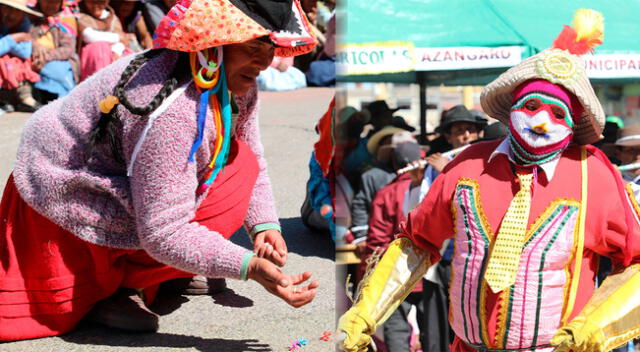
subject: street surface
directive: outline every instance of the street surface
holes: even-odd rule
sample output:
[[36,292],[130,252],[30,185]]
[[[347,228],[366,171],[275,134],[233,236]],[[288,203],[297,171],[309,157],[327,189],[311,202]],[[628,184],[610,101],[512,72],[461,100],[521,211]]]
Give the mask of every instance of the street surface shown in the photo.
[[[151,308],[161,316],[159,333],[150,334],[130,334],[83,322],[75,331],[63,336],[0,344],[0,351],[197,351],[208,352],[289,351],[290,343],[303,337],[309,343],[297,351],[334,351],[334,340],[327,342],[320,340],[324,331],[332,331],[335,323],[335,288],[334,247],[330,237],[311,232],[301,223],[299,210],[305,195],[305,186],[308,176],[308,161],[317,136],[314,131],[315,124],[325,111],[333,95],[334,89],[309,88],[291,92],[261,93],[261,133],[283,231],[290,253],[283,271],[289,274],[311,271],[320,283],[316,299],[305,307],[295,309],[268,293],[258,283],[227,280],[228,290],[215,296],[161,296]],[[29,114],[12,113],[0,117],[0,187],[4,185],[12,169],[22,127]],[[243,230],[232,237],[233,241],[247,247],[251,246]]]

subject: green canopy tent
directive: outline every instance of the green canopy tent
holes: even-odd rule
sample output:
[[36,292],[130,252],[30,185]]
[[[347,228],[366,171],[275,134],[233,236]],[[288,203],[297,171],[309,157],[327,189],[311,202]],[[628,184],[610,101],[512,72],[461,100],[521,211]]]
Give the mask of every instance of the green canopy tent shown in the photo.
[[605,20],[605,43],[596,49],[597,55],[585,56],[587,72],[594,83],[640,82],[640,25],[636,19],[640,9],[640,0],[627,1],[617,0],[605,2],[594,0],[559,1],[541,0],[514,1],[510,0],[405,0],[401,1],[387,0],[363,1],[347,0],[342,10],[347,13],[339,39],[337,66],[339,82],[384,82],[420,84],[421,112],[421,135],[424,136],[426,125],[426,85],[481,85],[487,83],[521,60],[551,46],[552,41],[566,24],[570,25],[575,11],[579,8],[593,8],[603,13]]

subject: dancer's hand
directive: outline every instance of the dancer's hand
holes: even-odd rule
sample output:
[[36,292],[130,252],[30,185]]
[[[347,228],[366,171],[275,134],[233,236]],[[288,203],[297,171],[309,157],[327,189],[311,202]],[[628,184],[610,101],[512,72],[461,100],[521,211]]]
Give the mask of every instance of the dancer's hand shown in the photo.
[[312,276],[311,272],[305,272],[301,274],[290,276],[285,274],[275,265],[267,260],[257,257],[253,257],[250,262],[247,273],[247,277],[258,282],[268,291],[274,295],[279,297],[289,304],[296,308],[305,305],[313,300],[316,294],[316,289],[319,285],[318,281],[313,281],[306,286],[297,286],[308,280]]
[[595,325],[585,320],[584,317],[578,316],[569,323],[559,329],[551,340],[551,344],[557,347],[553,351],[560,352],[604,352],[606,339],[601,329]]
[[260,232],[255,236],[254,243],[254,251],[258,257],[266,259],[279,266],[284,266],[287,259],[287,246],[282,236],[279,231],[273,229]]
[[371,333],[372,327],[371,319],[361,313],[357,307],[351,307],[347,312],[340,317],[338,324],[338,331],[342,332],[344,339],[340,343],[340,350],[347,352],[366,352],[372,340],[370,335]]

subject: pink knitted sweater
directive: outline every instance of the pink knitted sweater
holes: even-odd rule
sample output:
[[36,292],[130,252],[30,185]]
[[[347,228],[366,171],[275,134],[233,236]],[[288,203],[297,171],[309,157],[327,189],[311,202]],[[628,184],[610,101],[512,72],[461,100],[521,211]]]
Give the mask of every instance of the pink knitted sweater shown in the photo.
[[[24,128],[13,175],[20,194],[29,205],[55,223],[86,241],[104,246],[126,249],[143,249],[156,260],[182,270],[212,277],[239,278],[243,257],[248,250],[226,240],[218,233],[191,221],[197,208],[206,195],[196,196],[196,189],[205,176],[211,156],[211,140],[215,134],[210,110],[202,145],[196,154],[196,162],[188,163],[188,153],[196,137],[196,105],[198,94],[192,83],[153,124],[137,156],[131,176],[127,177],[126,167],[113,159],[108,145],[99,145],[92,159],[86,162],[87,137],[99,118],[98,102],[111,93],[123,71],[133,56],[129,56],[119,60],[77,86],[69,95],[42,108],[30,118]],[[235,124],[235,136],[248,144],[258,158],[260,173],[253,191],[245,224],[249,229],[260,223],[278,222],[258,128],[258,104],[256,88],[236,100],[241,111]],[[174,52],[166,52],[154,58],[141,68],[126,87],[128,99],[136,106],[146,105],[158,91],[174,66],[177,56]],[[118,106],[123,125],[119,133],[122,142],[124,158],[128,165],[135,146],[147,122],[147,118],[131,114],[123,106]]]

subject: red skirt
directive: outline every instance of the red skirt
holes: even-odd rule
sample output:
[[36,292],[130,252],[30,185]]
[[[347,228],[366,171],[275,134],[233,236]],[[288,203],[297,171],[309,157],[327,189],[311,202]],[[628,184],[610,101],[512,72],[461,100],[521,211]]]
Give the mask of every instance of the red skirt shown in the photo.
[[[195,275],[161,264],[150,257],[142,250],[123,250],[96,245],[85,241],[58,226],[32,209],[21,197],[16,188],[12,176],[9,177],[0,205],[0,218],[4,220],[0,225],[0,341],[18,340],[59,335],[72,330],[96,302],[111,296],[119,287],[146,288],[153,297],[158,284],[171,279],[189,277]],[[211,187],[207,197],[198,209],[194,220],[228,238],[242,225],[259,169],[256,157],[245,143],[233,141],[227,165]]]

